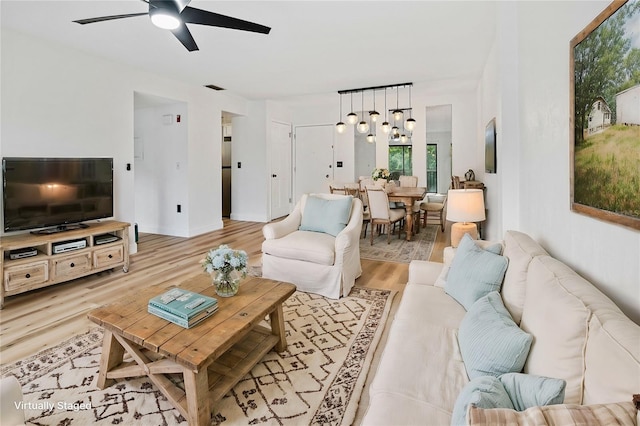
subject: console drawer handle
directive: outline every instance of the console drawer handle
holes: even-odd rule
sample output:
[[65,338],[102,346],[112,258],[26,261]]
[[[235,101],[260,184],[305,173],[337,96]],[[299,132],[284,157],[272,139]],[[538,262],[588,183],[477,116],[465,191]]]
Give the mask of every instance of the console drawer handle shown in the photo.
[[112,259],[113,257],[112,253],[111,255],[110,253],[108,256],[109,259]]
[[27,279],[31,277],[31,276],[28,272],[25,276],[26,279],[27,277]]
[[70,268],[71,266],[72,268],[76,266],[75,265],[73,262],[70,264]]

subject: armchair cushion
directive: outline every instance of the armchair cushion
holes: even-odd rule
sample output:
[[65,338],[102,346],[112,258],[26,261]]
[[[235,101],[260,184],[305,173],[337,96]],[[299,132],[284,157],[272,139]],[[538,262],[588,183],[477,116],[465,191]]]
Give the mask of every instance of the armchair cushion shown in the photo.
[[349,221],[352,207],[352,197],[343,197],[336,199],[325,199],[310,195],[307,199],[305,204],[300,227],[300,231],[309,231],[320,232],[332,235],[334,237],[344,229]]
[[263,253],[282,258],[291,259],[332,266],[335,260],[335,238],[328,234],[320,232],[300,231],[295,231],[281,238],[269,240],[265,240],[262,247]]

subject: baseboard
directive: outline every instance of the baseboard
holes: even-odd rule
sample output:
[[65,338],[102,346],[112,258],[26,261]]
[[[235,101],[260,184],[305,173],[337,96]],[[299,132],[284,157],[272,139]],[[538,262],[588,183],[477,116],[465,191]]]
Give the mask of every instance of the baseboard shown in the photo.
[[269,222],[268,218],[265,217],[267,216],[261,215],[241,214],[237,214],[231,213],[230,218],[232,220],[243,221],[256,222],[265,223]]

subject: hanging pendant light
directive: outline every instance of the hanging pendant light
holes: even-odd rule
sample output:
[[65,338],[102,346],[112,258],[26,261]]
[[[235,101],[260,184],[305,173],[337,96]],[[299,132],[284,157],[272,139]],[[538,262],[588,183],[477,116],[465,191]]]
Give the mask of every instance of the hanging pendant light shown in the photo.
[[375,123],[379,117],[380,113],[376,111],[375,104],[375,88],[373,91],[373,109],[369,114],[371,121]]
[[406,144],[408,140],[408,138],[406,134],[402,134],[400,137],[400,141],[402,144]]
[[[369,125],[364,119],[358,123],[357,127],[357,131],[360,133],[364,133],[368,132],[369,128]],[[363,112],[364,110],[364,104],[363,100],[364,96],[364,92],[362,92],[362,102],[361,107]]]
[[353,93],[351,93],[351,111],[347,116],[347,122],[352,125],[357,123],[358,121],[358,116],[353,111]]
[[397,99],[396,108],[392,113],[395,121],[399,121],[402,120],[403,114],[402,110],[400,110],[398,105],[399,93],[399,87],[396,88]]
[[341,121],[342,113],[342,94],[340,94],[340,111],[339,120],[340,120],[336,125],[336,129],[338,133],[344,133],[346,129],[346,125],[345,123]]
[[405,122],[405,129],[412,131],[415,129],[416,122],[412,117],[411,96],[411,86],[409,86],[409,112],[410,116]]
[[384,103],[385,121],[382,123],[381,128],[382,132],[385,134],[389,134],[391,127],[389,123],[386,118],[388,113],[387,107],[386,96],[386,87],[385,90],[385,105]]
[[370,132],[366,137],[366,141],[369,143],[374,143],[375,141],[375,123],[373,124],[371,124],[371,120],[373,120],[373,119],[370,114]]

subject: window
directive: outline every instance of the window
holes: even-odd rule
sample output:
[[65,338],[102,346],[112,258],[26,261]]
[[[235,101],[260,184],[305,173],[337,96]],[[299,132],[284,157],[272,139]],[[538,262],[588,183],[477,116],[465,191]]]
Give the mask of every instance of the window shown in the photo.
[[437,144],[427,144],[427,192],[437,193],[438,184],[437,179]]
[[396,180],[399,175],[412,176],[412,145],[397,145],[395,146],[389,146],[389,171]]

